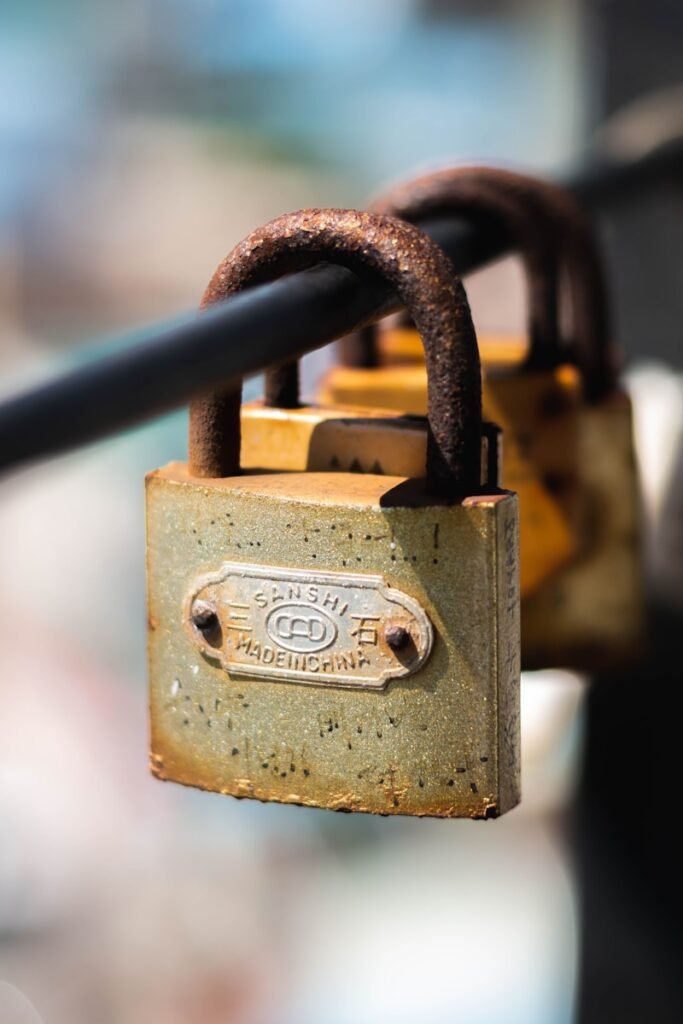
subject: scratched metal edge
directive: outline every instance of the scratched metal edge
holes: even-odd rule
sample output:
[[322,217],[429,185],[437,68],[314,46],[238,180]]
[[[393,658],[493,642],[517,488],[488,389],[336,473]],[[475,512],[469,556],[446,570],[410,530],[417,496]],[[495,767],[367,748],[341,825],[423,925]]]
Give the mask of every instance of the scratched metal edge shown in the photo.
[[[510,615],[505,598],[506,580],[506,553],[499,550],[508,522],[514,525],[514,541],[517,567],[519,571],[519,500],[515,494],[513,506],[507,503],[497,507],[498,524],[496,550],[493,556],[496,560],[495,582],[499,625],[496,635],[496,671],[498,691],[498,705],[502,713],[496,718],[498,791],[500,796],[500,814],[510,810],[521,802],[521,723],[520,719],[521,701],[520,680],[521,676],[520,591],[518,570],[516,582],[514,606]],[[503,653],[516,652],[512,658],[514,668],[512,674],[506,672],[505,660],[501,652],[502,647]]]
[[173,774],[165,774],[162,768],[154,762],[161,759],[150,750],[149,764],[150,772],[157,780],[173,784],[179,784],[191,789],[199,789],[205,792],[231,797],[237,800],[254,799],[266,804],[277,803],[286,806],[317,809],[337,813],[359,813],[370,814],[381,817],[400,817],[460,820],[496,820],[507,809],[511,809],[516,804],[506,804],[504,808],[497,804],[479,805],[464,813],[432,809],[404,810],[392,808],[381,810],[363,805],[359,802],[337,800],[334,805],[299,796],[285,799],[270,793],[266,796],[260,795],[251,784],[243,789],[249,788],[250,792],[240,792],[230,788],[206,785],[196,779],[183,778],[175,769]]

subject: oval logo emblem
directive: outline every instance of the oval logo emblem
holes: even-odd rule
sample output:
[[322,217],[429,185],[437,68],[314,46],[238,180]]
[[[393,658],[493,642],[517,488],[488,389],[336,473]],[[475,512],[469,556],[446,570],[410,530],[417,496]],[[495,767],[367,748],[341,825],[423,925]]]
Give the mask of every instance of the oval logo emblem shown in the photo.
[[269,635],[274,642],[289,651],[296,653],[313,653],[323,650],[335,642],[338,632],[337,626],[327,613],[316,607],[300,604],[279,605],[271,611],[266,620],[266,628]]

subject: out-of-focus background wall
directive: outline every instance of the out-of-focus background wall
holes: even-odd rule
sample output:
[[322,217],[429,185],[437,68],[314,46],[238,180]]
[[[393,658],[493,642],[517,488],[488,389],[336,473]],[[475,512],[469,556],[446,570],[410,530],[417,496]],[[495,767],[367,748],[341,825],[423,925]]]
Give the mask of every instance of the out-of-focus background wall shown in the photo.
[[[26,1024],[37,1015],[50,1024],[173,1024],[190,1019],[207,1024],[442,1024],[448,1021],[559,1024],[577,1019],[580,895],[567,821],[581,757],[585,681],[567,673],[538,673],[523,680],[524,806],[494,824],[381,820],[237,802],[154,782],[146,775],[143,472],[185,454],[185,416],[181,413],[7,480],[0,489],[0,1017]],[[431,163],[477,158],[544,171],[565,166],[587,147],[608,113],[651,90],[683,80],[683,13],[667,0],[587,3],[572,0],[130,0],[5,0],[0,11],[0,361],[4,394],[83,358],[127,333],[194,307],[220,258],[250,229],[285,210],[314,205],[361,205],[382,183]],[[607,233],[620,336],[630,357],[645,475],[653,585],[675,602],[681,590],[677,529],[659,530],[671,491],[683,413],[681,382],[666,364],[679,357],[682,280],[680,201],[667,193],[611,222]],[[511,260],[468,281],[478,326],[519,328],[524,317],[519,268]],[[639,108],[602,135],[614,149],[646,147],[656,116]],[[309,389],[329,354],[306,360]],[[683,122],[680,100],[668,116]]]

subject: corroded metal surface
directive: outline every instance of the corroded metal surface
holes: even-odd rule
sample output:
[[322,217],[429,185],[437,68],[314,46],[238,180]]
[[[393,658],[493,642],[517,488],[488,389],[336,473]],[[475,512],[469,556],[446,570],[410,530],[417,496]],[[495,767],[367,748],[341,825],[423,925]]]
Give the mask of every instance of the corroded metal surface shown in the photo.
[[511,189],[521,194],[538,208],[539,214],[555,225],[561,250],[561,262],[567,274],[571,312],[571,348],[582,379],[584,398],[592,405],[618,390],[618,367],[621,360],[619,352],[612,342],[606,273],[594,226],[577,200],[567,189],[550,182],[533,178],[514,172],[497,170],[496,174],[507,177]]
[[[571,342],[566,354],[577,366],[580,382],[556,381],[564,395],[560,402],[541,402],[543,387],[533,401],[533,381],[510,378],[509,368],[486,356],[486,343],[482,347],[485,375],[483,397],[484,415],[498,420],[504,429],[503,485],[513,487],[520,494],[520,507],[523,661],[526,667],[562,665],[590,670],[623,664],[642,647],[644,629],[638,529],[639,507],[629,402],[616,388],[618,358],[610,338],[605,273],[593,228],[572,196],[559,187],[512,172],[476,167],[441,172],[401,185],[377,204],[380,210],[412,218],[449,210],[448,192],[473,175],[535,209],[556,232],[563,269],[567,272],[571,305]],[[362,369],[337,369],[328,380],[325,396],[328,401],[378,401],[383,406],[421,411],[417,367],[386,366],[372,374]],[[405,330],[394,348],[410,360],[416,352],[415,342],[410,347]],[[409,383],[410,406],[400,398],[400,373]],[[524,470],[525,456],[533,452],[537,481]],[[553,505],[563,516],[567,543],[562,544],[562,521],[551,524]],[[356,387],[348,375],[356,375]]]
[[[535,369],[553,367],[560,361],[560,341],[558,307],[560,247],[565,237],[556,232],[549,211],[563,219],[568,234],[576,222],[573,213],[551,187],[546,193],[543,185],[532,178],[490,167],[460,167],[430,173],[398,185],[381,196],[372,205],[372,211],[414,223],[430,217],[463,215],[480,222],[495,221],[509,232],[522,259],[526,274],[529,302],[528,322],[529,348],[526,357],[527,365]],[[286,367],[273,369],[266,374],[266,403],[278,406],[296,406],[298,398],[298,371],[295,363]],[[376,330],[368,329],[362,337],[365,341],[355,348],[364,367],[376,366]]]
[[[582,376],[585,398],[592,404],[610,395],[617,387],[620,355],[612,343],[605,268],[594,227],[581,205],[568,190],[553,183],[506,169],[483,166],[466,166],[439,171],[413,179],[397,186],[379,198],[372,206],[379,212],[401,217],[412,222],[428,215],[453,215],[469,208],[474,215],[481,207],[481,195],[496,195],[499,203],[507,202],[525,208],[539,226],[552,233],[555,242],[554,263],[531,263],[522,245],[521,252],[526,260],[528,275],[557,274],[558,265],[566,271],[569,288],[571,319],[571,351]],[[544,293],[534,288],[533,281],[530,285],[529,362],[544,365],[540,345],[545,344],[543,337],[533,329],[534,320],[542,324],[533,308],[534,294],[541,301]],[[365,336],[367,345],[376,344],[376,336],[369,330]],[[545,336],[557,347],[558,337],[556,333]],[[477,194],[470,208],[466,202],[470,192]],[[529,234],[522,232],[521,237],[528,249]]]
[[[238,796],[385,814],[490,817],[512,808],[519,800],[519,637],[517,577],[517,499],[504,493],[466,499],[456,504],[435,501],[414,481],[374,474],[263,473],[216,480],[194,478],[178,463],[150,475],[147,482],[152,768],[158,777]],[[217,571],[226,560],[317,573],[351,573],[380,578],[424,609],[434,629],[434,644],[429,658],[414,674],[390,681],[383,691],[355,690],[233,675],[200,651],[184,624],[185,600],[198,576]]]
[[[479,478],[479,442],[481,430],[481,382],[477,344],[465,293],[445,255],[426,235],[406,223],[387,217],[350,210],[303,210],[279,218],[253,232],[230,253],[217,270],[203,298],[204,307],[246,288],[325,260],[341,264],[360,272],[383,275],[402,297],[424,342],[429,381],[427,406],[429,423],[427,465],[427,478],[430,492],[454,497],[475,492]],[[207,477],[229,475],[239,470],[239,408],[228,396],[218,393],[194,401],[190,413],[190,463],[196,475]]]
[[435,171],[398,184],[377,197],[371,208],[376,212],[412,223],[431,217],[463,216],[475,220],[493,221],[507,230],[524,264],[528,294],[528,328],[529,346],[525,364],[536,369],[554,367],[561,361],[558,307],[558,289],[561,240],[548,217],[540,216],[534,197],[535,180],[495,168],[462,166]]

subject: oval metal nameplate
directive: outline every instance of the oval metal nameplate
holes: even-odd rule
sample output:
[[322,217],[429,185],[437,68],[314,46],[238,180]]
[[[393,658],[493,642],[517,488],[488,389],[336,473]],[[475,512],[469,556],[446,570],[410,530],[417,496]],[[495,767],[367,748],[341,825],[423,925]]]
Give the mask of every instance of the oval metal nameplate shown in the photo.
[[263,677],[271,680],[350,688],[382,689],[392,679],[409,675],[421,667],[429,656],[433,641],[433,626],[417,600],[396,589],[390,588],[380,576],[341,572],[313,572],[251,564],[226,562],[215,572],[197,578],[185,603],[184,618],[189,635],[205,656],[218,660],[230,675]]

